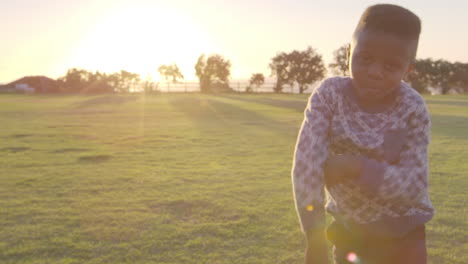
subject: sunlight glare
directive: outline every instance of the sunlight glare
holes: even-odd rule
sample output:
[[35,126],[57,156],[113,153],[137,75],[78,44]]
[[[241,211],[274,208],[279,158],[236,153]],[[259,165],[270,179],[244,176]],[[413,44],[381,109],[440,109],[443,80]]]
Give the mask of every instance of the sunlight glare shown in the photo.
[[80,44],[72,63],[76,67],[107,72],[113,72],[123,70],[139,73],[143,79],[149,74],[154,79],[159,79],[157,72],[157,67],[162,64],[176,63],[186,77],[191,78],[194,74],[193,68],[199,55],[210,52],[215,49],[208,35],[187,16],[182,15],[175,10],[155,3],[137,4],[128,3],[112,10],[98,22]]

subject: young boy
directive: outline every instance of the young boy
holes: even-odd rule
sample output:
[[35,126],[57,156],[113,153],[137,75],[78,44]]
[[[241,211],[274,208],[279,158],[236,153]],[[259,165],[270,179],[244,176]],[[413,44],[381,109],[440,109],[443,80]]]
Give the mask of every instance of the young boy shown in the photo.
[[[305,263],[321,264],[328,263],[325,236],[333,243],[335,263],[418,264],[426,263],[425,225],[433,216],[434,210],[428,196],[428,166],[427,155],[430,132],[430,121],[428,112],[422,97],[407,84],[401,81],[410,69],[416,54],[421,27],[419,18],[409,10],[394,5],[380,4],[366,8],[355,30],[349,52],[350,77],[334,77],[323,81],[310,97],[296,147],[292,175],[296,207],[307,243]],[[324,209],[333,216],[333,223],[325,230]],[[328,192],[328,202],[324,207],[324,186]]]

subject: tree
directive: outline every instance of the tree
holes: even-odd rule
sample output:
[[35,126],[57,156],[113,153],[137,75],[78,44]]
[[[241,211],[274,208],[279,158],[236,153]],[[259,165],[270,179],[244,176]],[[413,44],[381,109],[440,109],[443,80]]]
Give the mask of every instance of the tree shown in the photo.
[[152,93],[158,91],[159,82],[157,82],[155,83],[150,75],[148,74],[145,79],[145,80],[143,88],[143,92],[146,93]]
[[288,54],[284,52],[280,52],[276,56],[272,58],[272,62],[269,65],[269,66],[271,70],[271,76],[276,76],[277,80],[276,84],[274,88],[274,92],[278,93],[282,92],[283,86],[285,84],[291,83],[289,73],[289,63]]
[[434,74],[433,63],[432,59],[416,59],[414,63],[413,62],[413,67],[408,73],[405,77],[405,81],[409,82],[414,89],[421,93],[427,92],[428,88],[431,84],[431,75]]
[[106,74],[103,74],[98,71],[94,73],[83,69],[71,68],[73,69],[68,70],[66,75],[60,78],[59,77],[59,82],[65,92],[80,93],[112,93],[114,89],[111,84],[109,84]]
[[309,47],[303,51],[297,51],[295,50],[289,53],[280,53],[275,56],[269,66],[272,71],[272,76],[277,76],[277,86],[274,88],[275,92],[282,92],[282,85],[287,84],[293,86],[296,82],[299,87],[299,93],[302,93],[310,87],[315,82],[323,78],[326,71],[322,58],[313,48]]
[[468,64],[458,62],[452,63],[442,59],[435,60],[429,59],[419,59],[415,61],[413,69],[409,72],[405,78],[411,85],[415,89],[421,93],[426,92],[429,87],[439,89],[442,94],[447,94],[450,90],[454,90],[458,92],[462,92],[467,90],[468,82]]
[[316,53],[315,50],[309,47],[304,51],[300,52],[294,51],[290,54],[292,65],[291,74],[293,74],[293,79],[298,83],[299,87],[299,91],[301,94],[306,90],[315,82],[323,78],[324,78],[326,70],[322,60],[322,56]]
[[[183,79],[184,77],[176,64],[172,64],[168,65],[162,65],[158,68],[158,72],[163,76],[165,77],[166,81],[168,81],[171,77],[173,83],[177,83],[178,82],[177,78]],[[171,83],[167,82],[168,89],[169,91],[170,84]]]
[[220,54],[216,54],[210,55],[207,59],[203,53],[198,59],[195,68],[196,74],[199,79],[200,87],[201,92],[211,92],[215,90],[231,90],[229,87],[228,77],[230,76],[230,69],[231,65],[230,61],[224,58]]
[[453,65],[454,69],[454,73],[450,81],[452,87],[454,87],[457,92],[468,92],[468,63],[464,63],[456,62]]
[[88,72],[87,73],[87,84],[86,82],[84,89],[81,91],[84,93],[110,93],[114,92],[114,89],[111,84],[110,84],[106,74],[105,73],[101,73],[98,71],[94,72],[96,73]]
[[107,80],[110,85],[115,89],[113,90],[117,90],[118,89],[116,88],[121,86],[121,78],[119,73],[117,72],[115,73],[114,73],[107,75]]
[[431,82],[434,87],[440,87],[441,89],[442,94],[447,94],[449,91],[451,87],[450,86],[450,80],[451,80],[454,73],[454,69],[452,65],[452,64],[445,60],[440,59],[438,60],[433,62],[432,66],[434,70],[433,74],[431,76]]
[[258,92],[258,88],[262,85],[264,84],[265,80],[264,75],[260,73],[255,73],[254,75],[253,73],[249,81],[249,87],[254,86],[256,87],[256,91]]
[[138,74],[129,72],[124,70],[121,70],[120,75],[119,85],[114,88],[116,88],[118,92],[128,92],[139,83],[140,79],[140,77]]
[[81,93],[103,93],[124,92],[128,92],[138,84],[140,80],[140,76],[138,74],[129,72],[124,70],[115,73],[109,74],[98,72],[100,71],[93,72],[82,69],[71,68],[73,69],[68,70],[66,75],[58,79],[61,89],[66,92]]
[[333,52],[333,62],[328,65],[328,66],[331,70],[333,74],[338,75],[344,76],[348,75],[349,68],[348,65],[348,54],[350,46],[349,42],[348,44],[343,45],[339,48]]
[[168,65],[162,65],[158,68],[158,72],[163,76],[164,76],[166,80],[169,80],[171,77],[173,83],[177,83],[179,78],[182,79],[184,79],[184,77],[180,71],[180,70],[176,64],[172,64]]
[[76,68],[72,68],[67,71],[66,75],[58,79],[63,87],[64,91],[71,92],[80,92],[84,89],[86,85],[87,73],[85,70],[78,69]]

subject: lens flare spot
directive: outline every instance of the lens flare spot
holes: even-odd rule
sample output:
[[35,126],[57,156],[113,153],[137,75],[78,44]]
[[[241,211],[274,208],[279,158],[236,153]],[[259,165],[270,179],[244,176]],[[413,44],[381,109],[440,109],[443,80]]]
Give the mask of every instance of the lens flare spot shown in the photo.
[[307,211],[313,211],[314,209],[313,205],[308,205],[306,208]]
[[347,260],[352,263],[358,263],[359,259],[357,255],[353,252],[350,252],[347,256]]

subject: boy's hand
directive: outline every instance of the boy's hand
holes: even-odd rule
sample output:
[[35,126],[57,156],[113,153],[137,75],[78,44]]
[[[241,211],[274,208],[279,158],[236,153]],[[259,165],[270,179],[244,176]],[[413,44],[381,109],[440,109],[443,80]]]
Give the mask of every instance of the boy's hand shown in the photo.
[[400,153],[402,152],[406,141],[407,141],[407,132],[403,130],[390,130],[384,133],[384,141],[383,145],[384,151],[384,157],[386,161],[390,164],[395,164],[399,162]]
[[332,156],[327,159],[324,169],[326,185],[330,187],[336,184],[340,181],[345,178],[352,179],[356,179],[361,175],[363,166],[362,161],[359,156],[355,155],[347,154]]
[[307,245],[305,255],[305,264],[328,264],[328,255],[326,239],[325,235],[324,230],[320,229],[311,229],[306,232],[306,239]]

